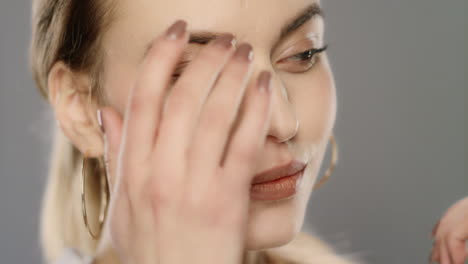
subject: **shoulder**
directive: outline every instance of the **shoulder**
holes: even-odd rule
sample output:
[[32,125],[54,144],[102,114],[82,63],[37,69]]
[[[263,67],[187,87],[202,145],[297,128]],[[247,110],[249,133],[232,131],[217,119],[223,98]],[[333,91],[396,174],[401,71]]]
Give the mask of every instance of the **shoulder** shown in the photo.
[[332,248],[324,242],[317,238],[301,231],[291,242],[283,246],[266,250],[264,252],[266,260],[265,262],[273,264],[358,264],[343,257],[334,252]]

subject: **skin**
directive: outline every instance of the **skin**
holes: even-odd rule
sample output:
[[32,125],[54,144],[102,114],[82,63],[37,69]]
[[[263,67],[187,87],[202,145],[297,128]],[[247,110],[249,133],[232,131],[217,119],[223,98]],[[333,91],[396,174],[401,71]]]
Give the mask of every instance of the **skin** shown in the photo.
[[468,258],[468,254],[466,244],[467,239],[468,241],[468,197],[465,197],[454,204],[447,210],[438,222],[433,229],[432,235],[434,242],[430,257],[430,261],[438,262],[442,264],[463,264]]
[[[55,64],[49,75],[49,98],[63,132],[80,151],[94,157],[105,156],[108,163],[108,174],[112,189],[110,210],[100,248],[104,261],[117,257],[122,262],[153,263],[159,257],[163,263],[237,263],[249,252],[285,245],[294,239],[303,224],[306,207],[334,125],[336,113],[336,90],[326,53],[316,54],[314,66],[308,67],[295,61],[279,61],[310,49],[323,47],[324,26],[322,17],[312,19],[286,38],[275,42],[281,27],[301,10],[317,0],[262,0],[248,1],[244,7],[239,0],[212,1],[208,0],[191,1],[183,0],[165,1],[133,0],[116,2],[115,18],[103,39],[104,71],[100,75],[108,106],[99,106],[93,101],[87,101],[91,78],[87,73],[71,71],[62,61]],[[308,164],[295,196],[290,199],[273,202],[251,201],[248,196],[250,181],[254,174],[288,162],[294,158]],[[187,30],[205,30],[230,33],[236,36],[238,48],[243,42],[253,46],[253,61],[242,64],[234,59],[235,47],[222,53],[212,45],[187,45],[187,34],[180,40],[165,41],[163,34],[177,18],[188,22]],[[193,58],[167,98],[163,96],[176,61],[184,49],[190,51]],[[261,71],[271,72],[270,93],[260,93],[255,86]],[[229,145],[224,166],[218,166],[223,144]],[[105,132],[103,136],[95,114],[100,107]],[[219,76],[228,76],[214,86],[206,76]],[[230,135],[225,128],[228,124],[238,124]],[[152,40],[153,44],[146,54],[145,49]],[[187,149],[189,156],[183,156],[181,151]],[[243,104],[233,98],[242,98],[244,93]],[[214,121],[237,120],[230,123]],[[219,92],[208,95],[210,89]],[[224,131],[218,134],[209,131]],[[312,42],[308,37],[313,34]]]

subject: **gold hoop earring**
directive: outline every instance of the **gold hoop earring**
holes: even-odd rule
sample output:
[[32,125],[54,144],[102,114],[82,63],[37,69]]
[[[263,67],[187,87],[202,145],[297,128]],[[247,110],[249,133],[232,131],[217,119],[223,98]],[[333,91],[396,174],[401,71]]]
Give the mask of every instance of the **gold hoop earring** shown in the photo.
[[[82,213],[85,226],[90,236],[95,240],[99,239],[105,220],[108,206],[109,192],[109,186],[108,186],[106,170],[104,164],[101,159],[95,159],[87,158],[85,154],[83,159],[82,170],[82,185],[81,191],[82,209]],[[100,177],[100,183],[101,193],[100,197],[101,205],[100,203],[99,224],[99,230],[96,234],[92,231],[89,223],[88,218],[86,206],[86,181],[87,175],[90,170],[90,165],[88,164],[94,161],[98,161],[93,164],[94,166],[91,168],[94,173],[91,175],[96,175],[96,171]]]
[[334,136],[333,133],[330,137],[330,141],[332,144],[332,155],[330,165],[328,169],[326,171],[323,177],[314,185],[313,190],[315,190],[319,188],[328,180],[332,173],[334,169],[337,162],[338,157],[337,144]]

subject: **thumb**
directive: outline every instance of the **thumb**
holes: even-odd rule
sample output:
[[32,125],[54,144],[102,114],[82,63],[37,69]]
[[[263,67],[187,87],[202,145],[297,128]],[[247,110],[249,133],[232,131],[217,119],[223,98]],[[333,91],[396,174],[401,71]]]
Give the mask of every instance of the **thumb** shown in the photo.
[[117,174],[117,168],[120,145],[121,141],[122,129],[122,119],[120,115],[117,111],[110,107],[104,107],[97,111],[99,116],[102,123],[102,128],[104,132],[104,157],[105,161],[108,180],[110,186],[109,187],[112,193],[115,187],[116,180]]

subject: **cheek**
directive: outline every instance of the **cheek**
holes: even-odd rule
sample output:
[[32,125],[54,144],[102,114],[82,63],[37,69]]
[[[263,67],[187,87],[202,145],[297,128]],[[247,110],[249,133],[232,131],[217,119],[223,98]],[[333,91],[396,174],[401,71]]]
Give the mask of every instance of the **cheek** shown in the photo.
[[106,61],[103,84],[104,82],[103,88],[106,94],[108,101],[109,105],[113,106],[119,113],[123,116],[130,90],[135,81],[137,74],[137,67],[132,67],[120,61],[116,58],[108,58]]
[[319,142],[323,140],[327,140],[327,138],[333,128],[336,116],[336,94],[333,76],[326,60],[322,60],[312,72],[296,79],[296,83],[289,88],[291,97],[295,106],[300,124],[299,136],[307,137],[307,141]]

